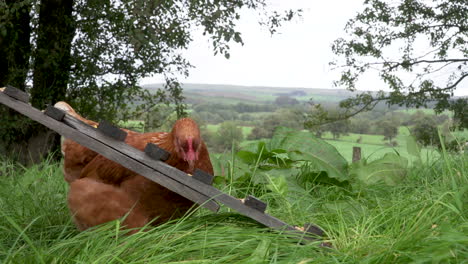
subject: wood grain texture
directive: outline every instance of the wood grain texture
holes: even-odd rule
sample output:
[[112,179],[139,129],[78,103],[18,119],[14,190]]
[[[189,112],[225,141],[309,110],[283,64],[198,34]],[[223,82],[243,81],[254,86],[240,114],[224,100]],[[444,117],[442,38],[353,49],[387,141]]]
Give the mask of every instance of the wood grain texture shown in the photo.
[[265,212],[267,205],[266,203],[260,200],[253,196],[249,195],[248,195],[243,203],[249,207],[253,208],[263,213]]
[[8,85],[7,85],[4,90],[3,92],[7,95],[11,97],[26,103],[30,102],[29,101],[29,94],[12,86]]

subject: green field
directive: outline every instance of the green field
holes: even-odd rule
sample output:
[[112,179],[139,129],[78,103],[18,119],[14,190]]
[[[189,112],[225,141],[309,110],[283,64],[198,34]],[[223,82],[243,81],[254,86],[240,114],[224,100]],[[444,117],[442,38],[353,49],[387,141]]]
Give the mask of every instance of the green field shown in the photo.
[[[350,161],[352,160],[352,155],[353,147],[360,147],[361,149],[362,157],[370,160],[374,160],[380,158],[384,155],[389,152],[397,153],[402,156],[410,159],[414,158],[409,156],[406,145],[408,135],[410,135],[407,127],[400,127],[398,136],[394,139],[399,145],[394,147],[385,144],[389,141],[383,140],[385,136],[379,135],[375,135],[355,134],[351,133],[336,140],[333,140],[332,134],[328,132],[323,134],[322,139],[335,147],[343,157]],[[421,153],[423,161],[431,162],[432,161],[440,156],[439,152],[432,148],[422,148]],[[260,141],[261,140],[245,140],[241,144],[241,148]],[[249,135],[253,128],[251,127],[245,127],[241,126],[244,136],[245,137]],[[219,128],[219,125],[213,125],[209,124],[207,127],[209,131],[214,132]],[[361,138],[361,143],[357,143],[358,138]]]
[[[326,140],[330,144],[334,146],[340,153],[344,157],[350,162],[352,158],[353,147],[360,147],[362,157],[370,160],[374,160],[378,159],[382,157],[387,153],[392,152],[397,153],[402,156],[411,159],[413,158],[408,154],[405,143],[403,146],[394,147],[390,147],[381,145],[369,144],[362,144],[344,141]],[[424,148],[421,150],[421,154],[423,161],[430,162],[436,160],[440,155],[437,151],[433,149]]]
[[[241,128],[245,139],[252,131],[254,127],[241,126]],[[208,124],[207,127],[208,131],[212,132],[216,132],[219,128],[220,125],[219,124],[213,125],[215,124]]]

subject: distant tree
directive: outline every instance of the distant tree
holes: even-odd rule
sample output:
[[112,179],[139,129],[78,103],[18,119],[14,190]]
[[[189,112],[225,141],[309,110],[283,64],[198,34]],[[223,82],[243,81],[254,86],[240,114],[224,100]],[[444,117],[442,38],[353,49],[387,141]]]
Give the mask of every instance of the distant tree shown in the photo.
[[362,134],[370,134],[372,126],[374,125],[369,119],[358,116],[351,118],[350,119],[349,130],[351,133]]
[[435,145],[436,147],[439,142],[440,142],[437,125],[433,118],[432,118],[428,116],[424,116],[424,117],[416,121],[416,123],[412,129],[411,130],[412,135],[415,137],[418,142],[424,146]]
[[248,135],[247,139],[250,140],[255,140],[260,139],[271,138],[273,134],[273,132],[262,127],[254,127],[250,134]]
[[[340,115],[340,112],[335,109],[330,109],[326,110],[319,104],[313,104],[308,112],[303,113],[303,124],[304,128],[308,129],[316,133],[317,137],[321,137],[323,132],[328,131],[332,133],[334,139],[338,139],[342,135],[346,135],[349,131],[350,127],[350,123],[349,119],[343,120],[338,119],[334,119],[336,117]],[[324,124],[319,123],[325,118],[323,117],[330,117],[332,118],[337,121],[332,122],[328,122]]]
[[221,152],[232,149],[237,150],[239,149],[239,143],[243,141],[244,138],[242,130],[237,124],[236,122],[230,121],[226,121],[221,124],[216,133],[212,134],[210,138],[204,137],[207,141],[210,147],[216,152]]
[[349,126],[349,121],[347,120],[340,120],[332,123],[329,123],[325,125],[325,131],[328,131],[332,133],[333,137],[335,140],[339,138],[343,135],[347,135],[348,134]]
[[380,125],[383,129],[384,140],[388,140],[390,144],[394,138],[398,135],[398,132],[399,124],[390,120],[388,120],[381,122]]
[[316,125],[314,126],[308,127],[304,127],[307,129],[313,133],[314,133],[315,136],[319,138],[322,138],[322,136],[327,130],[327,129],[326,125]]
[[202,119],[209,123],[214,124],[218,124],[223,122],[224,121],[222,117],[219,114],[205,111],[201,111],[203,112],[196,112],[201,118]]
[[296,99],[286,95],[279,95],[275,100],[275,104],[279,106],[284,106],[295,105],[299,103],[300,102]]
[[222,109],[215,112],[216,113],[224,120],[227,121],[237,120],[239,115],[237,112],[230,110],[226,110]]
[[[452,99],[454,91],[465,83],[468,75],[468,5],[466,0],[442,0],[428,1],[406,0],[365,0],[364,9],[346,24],[347,38],[339,38],[333,43],[332,51],[341,58],[332,64],[342,69],[341,77],[335,84],[339,86],[343,85],[354,92],[359,78],[369,72],[375,70],[390,90],[389,94],[382,91],[375,93],[363,93],[344,101],[339,105],[347,110],[340,118],[345,118],[355,115],[360,112],[370,110],[380,101],[385,101],[390,105],[396,104],[402,106],[426,107],[429,102],[436,102],[435,109],[438,114],[446,109],[453,111],[456,120],[460,128],[468,128],[468,98]],[[445,79],[441,78],[443,72],[447,72]],[[402,77],[412,75],[409,79]]]

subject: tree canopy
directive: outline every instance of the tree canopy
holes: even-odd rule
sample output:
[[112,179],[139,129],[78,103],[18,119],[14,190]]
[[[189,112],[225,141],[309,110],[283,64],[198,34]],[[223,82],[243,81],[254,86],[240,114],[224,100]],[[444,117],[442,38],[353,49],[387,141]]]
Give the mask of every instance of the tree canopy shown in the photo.
[[[259,13],[259,22],[265,25],[273,34],[284,21],[290,20],[301,11],[288,10],[280,13],[267,10],[267,0],[224,0],[216,1],[194,0],[89,0],[9,0],[0,2],[0,54],[3,60],[0,67],[0,88],[8,84],[30,92],[33,106],[43,109],[47,105],[62,100],[68,101],[79,112],[92,119],[114,121],[155,111],[164,105],[172,107],[179,117],[185,114],[182,91],[176,76],[187,76],[192,65],[181,54],[191,43],[196,28],[211,39],[213,52],[230,58],[229,48],[232,43],[243,44],[242,34],[236,28],[241,9],[252,9]],[[28,140],[37,130],[32,123],[17,121],[14,113],[0,117],[0,123],[10,124],[8,129],[0,130],[0,146],[8,147],[9,143]],[[140,79],[155,74],[163,75],[166,81],[164,88],[152,93],[137,84]]]
[[365,110],[370,110],[380,101],[385,101],[389,104],[396,104],[402,106],[424,107],[435,103],[435,111],[440,112],[447,109],[453,111],[459,126],[468,128],[468,122],[466,115],[468,108],[468,98],[453,98],[454,92],[457,88],[467,87],[468,65],[468,4],[466,0],[437,0],[433,1],[403,0],[396,1],[384,0],[365,0],[364,9],[348,22],[345,29],[348,36],[335,40],[332,46],[333,51],[339,58],[331,63],[341,70],[341,77],[334,84],[338,86],[344,86],[348,89],[354,91],[359,85],[360,78],[365,78],[369,72],[375,71],[390,92],[362,93],[353,98],[343,101],[340,106],[346,109],[344,116],[348,117]]

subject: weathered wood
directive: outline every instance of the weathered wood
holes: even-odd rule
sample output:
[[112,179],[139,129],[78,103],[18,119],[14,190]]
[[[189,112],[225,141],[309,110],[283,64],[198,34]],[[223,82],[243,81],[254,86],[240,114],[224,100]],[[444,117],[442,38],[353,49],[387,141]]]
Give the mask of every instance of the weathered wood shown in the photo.
[[12,86],[8,85],[5,87],[4,94],[21,101],[27,103],[29,102],[29,94]]
[[144,151],[147,155],[156,160],[158,160],[165,161],[169,159],[170,155],[171,154],[167,151],[152,143],[148,143],[145,148]]
[[245,198],[244,203],[247,206],[257,210],[263,213],[265,212],[267,205],[266,203],[260,200],[253,196],[250,195]]
[[[102,134],[96,131],[96,129],[66,114],[64,119],[82,129],[85,128],[93,132],[97,138],[104,138],[106,142],[120,143],[126,146],[130,155],[126,155],[94,138],[87,135],[73,128],[46,115],[40,111],[22,102],[16,100],[12,100],[7,96],[0,92],[0,103],[5,105],[54,130],[63,136],[72,139],[81,145],[101,154],[107,158],[122,165],[127,168],[187,198],[215,212],[219,210],[219,205],[208,197],[195,190],[156,171],[147,165],[136,159],[131,156],[133,153],[136,156],[144,156],[143,152],[140,151],[120,141],[117,141]],[[184,175],[188,178],[190,176]]]
[[44,113],[48,116],[58,121],[62,121],[65,115],[65,112],[60,109],[57,108],[51,105],[48,105]]
[[[0,102],[42,124],[56,131],[65,137],[69,138],[90,149],[159,184],[213,211],[217,211],[219,206],[215,201],[220,202],[246,216],[266,226],[277,229],[291,232],[296,234],[301,233],[307,239],[316,240],[316,238],[308,236],[300,230],[270,215],[266,214],[262,211],[244,204],[241,200],[228,195],[213,187],[204,183],[161,161],[152,159],[144,153],[122,142],[106,136],[99,132],[94,128],[67,114],[63,117],[63,123],[45,115],[41,112],[24,103],[12,99],[0,92]],[[311,230],[316,235],[322,234],[320,228]]]
[[102,120],[99,124],[97,128],[97,130],[106,135],[113,138],[114,139],[119,141],[123,141],[126,139],[127,135],[127,133],[119,128],[115,126],[109,122],[105,120]]
[[198,169],[197,169],[194,171],[193,178],[198,180],[199,181],[209,185],[212,185],[214,177],[210,174],[202,170]]
[[314,234],[318,236],[322,236],[324,235],[324,231],[319,228],[318,226],[308,223],[307,222],[304,226],[305,233],[306,232],[312,234]]
[[361,148],[359,147],[353,147],[353,152],[352,161],[353,163],[361,160]]

